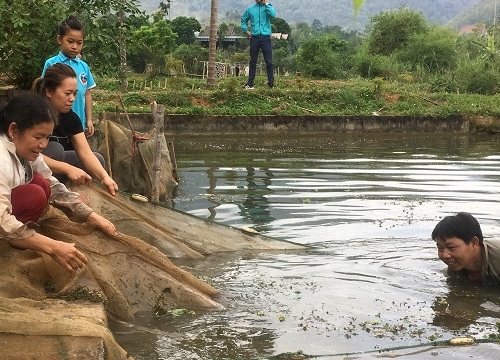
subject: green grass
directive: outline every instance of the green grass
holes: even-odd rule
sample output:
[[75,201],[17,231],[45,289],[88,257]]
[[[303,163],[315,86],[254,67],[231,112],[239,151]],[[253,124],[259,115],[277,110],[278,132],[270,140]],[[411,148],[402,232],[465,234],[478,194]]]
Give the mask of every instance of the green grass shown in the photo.
[[[129,79],[129,87],[127,92],[121,95],[128,112],[150,112],[150,103],[154,101],[165,106],[165,112],[172,114],[221,115],[239,116],[244,115],[363,115],[444,116],[463,115],[500,116],[500,95],[485,95],[432,92],[427,84],[413,83],[405,80],[393,81],[356,79],[345,81],[311,80],[293,76],[277,78],[275,90],[267,88],[265,77],[257,77],[254,90],[242,90],[246,78],[219,78],[213,88],[208,86],[206,80],[185,78],[181,79],[163,78],[148,80],[137,75]],[[118,89],[118,80],[110,78],[97,78],[98,87],[93,90],[94,112],[113,111],[121,108]]]

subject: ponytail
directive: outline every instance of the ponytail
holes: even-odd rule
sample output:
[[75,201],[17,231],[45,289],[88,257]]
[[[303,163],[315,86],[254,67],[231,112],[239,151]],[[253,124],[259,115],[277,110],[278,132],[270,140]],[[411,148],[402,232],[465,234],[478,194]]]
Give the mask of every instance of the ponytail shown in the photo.
[[34,81],[32,85],[31,90],[32,91],[39,94],[40,95],[45,96],[43,82],[43,77],[40,77],[35,80]]

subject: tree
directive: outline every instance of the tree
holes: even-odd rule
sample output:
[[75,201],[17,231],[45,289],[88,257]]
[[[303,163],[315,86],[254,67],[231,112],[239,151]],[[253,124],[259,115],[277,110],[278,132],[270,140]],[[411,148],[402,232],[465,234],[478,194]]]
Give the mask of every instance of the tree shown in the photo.
[[457,65],[458,56],[456,44],[457,39],[455,33],[447,29],[439,27],[433,27],[428,33],[411,35],[405,46],[400,50],[396,54],[398,60],[415,68],[420,67],[431,73],[452,69]]
[[130,21],[136,22],[138,18],[145,18],[145,15],[138,8],[138,0],[69,0],[69,3],[63,2],[63,8],[66,7],[69,12],[75,14],[85,26],[85,41],[84,46],[85,60],[89,62],[94,72],[104,74],[115,74],[119,71],[120,61],[120,44],[126,43],[125,39],[129,37],[132,29]]
[[[55,30],[60,22],[70,14],[75,14],[83,22],[85,29],[85,40],[84,47],[85,59],[90,63],[94,73],[117,72],[119,67],[119,42],[123,29],[127,27],[127,17],[139,13],[136,0],[46,0],[42,1],[32,0],[17,1],[13,0],[3,0],[0,10],[0,57],[2,61],[2,72],[6,74],[11,83],[22,89],[28,89],[34,79],[40,76],[45,60],[57,53],[58,48]],[[120,26],[119,12],[125,15],[124,20],[124,27]]]
[[347,49],[346,42],[332,35],[323,35],[322,37],[312,38],[304,42],[300,48],[297,55],[299,69],[306,75],[319,78],[323,78],[338,79],[344,77],[344,67],[347,62],[347,58],[345,55]]
[[223,49],[223,43],[224,39],[227,34],[229,30],[229,25],[224,22],[222,22],[219,26],[217,34],[220,42],[219,48],[222,49]]
[[398,10],[383,12],[371,18],[370,24],[368,26],[368,47],[370,52],[374,54],[389,55],[402,48],[407,42],[412,35],[427,33],[428,29],[428,24],[422,13],[402,8]]
[[292,52],[295,53],[295,52],[301,45],[303,43],[313,36],[313,33],[311,29],[310,25],[304,22],[299,22],[295,24],[291,30],[291,38],[292,36],[291,44]]
[[177,39],[176,41],[177,45],[186,44],[190,45],[194,43],[197,39],[194,33],[200,31],[202,27],[198,20],[193,17],[180,16],[171,21],[171,27],[173,31],[177,34]]
[[158,70],[159,66],[163,65],[165,56],[173,51],[176,45],[175,43],[176,35],[172,30],[166,20],[161,20],[151,24],[142,26],[132,33],[131,42],[136,47],[136,51],[140,49],[146,50],[147,55],[143,60],[152,64],[154,73]]
[[291,29],[289,24],[283,19],[278,17],[274,17],[276,18],[271,19],[271,23],[273,31],[274,32],[278,33],[289,34],[291,33]]
[[189,45],[183,44],[176,48],[173,54],[174,57],[183,61],[185,65],[187,74],[201,74],[203,71],[203,67],[204,65],[202,61],[208,61],[208,49],[200,44],[198,43]]
[[171,4],[173,1],[174,0],[166,0],[167,3],[161,2],[160,3],[159,7],[161,11],[165,14],[165,18],[167,16],[170,16],[170,12]]
[[[5,5],[0,7],[0,50],[1,72],[5,74],[11,83],[23,89],[28,89],[35,78],[40,76],[46,59],[56,53],[58,45],[55,40],[54,26],[64,18],[64,11],[60,0],[55,0],[40,2],[36,0],[26,1],[4,0]],[[37,8],[35,12],[29,10]]]

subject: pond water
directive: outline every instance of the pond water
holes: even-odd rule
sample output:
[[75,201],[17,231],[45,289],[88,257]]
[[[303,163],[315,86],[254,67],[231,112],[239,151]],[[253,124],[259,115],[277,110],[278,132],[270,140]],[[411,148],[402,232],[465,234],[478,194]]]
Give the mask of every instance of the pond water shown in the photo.
[[[119,343],[137,359],[263,359],[298,351],[322,359],[343,357],[360,352],[364,357],[383,349],[417,346],[462,335],[484,338],[497,333],[500,319],[500,289],[446,281],[444,264],[439,260],[430,233],[440,218],[461,211],[471,212],[480,221],[485,237],[500,237],[498,220],[500,193],[500,142],[496,136],[392,133],[388,134],[315,134],[175,136],[173,140],[181,181],[169,206],[202,218],[237,227],[250,227],[266,235],[310,246],[305,251],[215,254],[202,261],[174,261],[179,265],[210,283],[225,294],[219,301],[227,307],[223,311],[187,313],[181,316],[144,314],[134,324],[114,323],[112,328]],[[474,355],[476,359],[498,358],[500,347],[493,345]],[[453,358],[462,358],[454,349]]]

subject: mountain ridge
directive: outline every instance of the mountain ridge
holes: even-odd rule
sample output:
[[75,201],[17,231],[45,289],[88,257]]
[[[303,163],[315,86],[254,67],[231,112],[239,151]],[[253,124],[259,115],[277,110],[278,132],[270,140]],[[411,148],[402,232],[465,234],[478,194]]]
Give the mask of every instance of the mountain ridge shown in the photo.
[[[301,22],[311,23],[317,19],[323,26],[327,25],[332,26],[336,25],[348,30],[363,30],[371,17],[383,11],[396,10],[403,7],[422,12],[429,21],[442,26],[471,9],[478,4],[492,1],[490,0],[388,0],[366,0],[358,14],[354,14],[352,0],[338,0],[334,2],[330,0],[271,0],[277,12],[278,17],[282,18],[290,24]],[[195,17],[203,24],[209,24],[211,1],[207,0],[173,0],[170,4],[170,12],[169,17],[172,19],[179,16]],[[254,0],[218,0],[218,22],[229,21],[235,22],[248,6],[253,4]],[[140,8],[148,14],[158,9],[161,0],[140,0]]]

